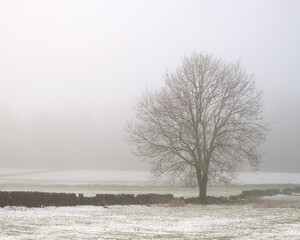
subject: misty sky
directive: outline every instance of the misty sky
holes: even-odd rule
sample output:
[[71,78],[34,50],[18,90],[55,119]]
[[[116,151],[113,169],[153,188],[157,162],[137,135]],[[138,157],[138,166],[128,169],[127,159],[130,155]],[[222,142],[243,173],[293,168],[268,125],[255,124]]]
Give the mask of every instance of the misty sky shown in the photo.
[[190,1],[186,0],[132,1],[90,1],[62,0],[44,1],[0,0],[0,157],[1,167],[113,169],[147,169],[147,164],[133,156],[128,145],[124,139],[124,127],[127,121],[133,117],[133,107],[146,88],[151,90],[163,85],[163,77],[164,73],[175,69],[183,55],[190,55],[194,50],[211,53],[216,57],[231,61],[240,60],[243,66],[250,74],[254,73],[258,88],[264,91],[265,113],[265,120],[275,122],[264,147],[265,153],[260,170],[272,171],[300,172],[300,161],[299,157],[300,141],[300,1],[283,0],[279,1]]

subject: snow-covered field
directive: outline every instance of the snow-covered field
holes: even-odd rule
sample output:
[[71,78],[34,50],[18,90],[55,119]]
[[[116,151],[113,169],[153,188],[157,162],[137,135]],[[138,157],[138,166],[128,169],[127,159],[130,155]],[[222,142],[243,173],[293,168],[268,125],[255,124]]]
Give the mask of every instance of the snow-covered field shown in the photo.
[[251,205],[231,206],[208,205],[210,206],[188,205],[183,207],[137,206],[112,206],[107,208],[101,207],[82,206],[78,207],[61,207],[59,208],[51,207],[39,209],[35,208],[16,208],[12,207],[8,208],[0,209],[0,240],[59,239],[68,239],[72,240],[77,239],[250,239],[299,239],[300,233],[300,213],[299,209],[287,208],[256,208]]
[[[135,185],[147,185],[155,183],[159,183],[151,179],[151,174],[147,171],[112,171],[90,170],[72,170],[72,171],[36,169],[0,169],[0,182],[37,182],[45,184],[66,184],[70,185],[87,184],[93,184],[97,183],[102,184],[110,184]],[[247,172],[243,173],[240,173],[232,183],[235,184],[300,184],[300,173],[285,173],[263,172]]]
[[[171,193],[178,197],[190,197],[197,196],[198,192],[198,188],[189,188],[177,186],[171,186],[162,181],[158,181],[151,179],[150,173],[146,171],[109,171],[89,170],[63,171],[28,169],[0,169],[0,185],[2,191],[36,191],[59,192],[65,192],[82,193],[88,196],[92,196],[98,193],[130,193],[134,194],[145,193]],[[242,190],[247,190],[255,188],[260,188],[262,184],[300,184],[300,173],[273,173],[257,172],[255,173],[242,173],[233,181],[233,185],[225,186],[215,185],[208,187],[208,194],[216,196],[226,196],[240,194]],[[258,186],[252,186],[259,184]]]
[[[300,239],[300,196],[295,195],[291,196],[279,195],[272,197],[266,197],[265,201],[273,203],[261,206],[253,204],[241,205],[187,205],[182,207],[142,206],[121,206],[95,207],[91,206],[34,208],[12,207],[0,208],[0,240],[72,239],[286,239]],[[149,172],[111,171],[62,171],[7,169],[0,169],[0,190],[10,190],[68,192],[83,193],[87,195],[93,195],[97,193],[146,193],[150,192],[163,193],[172,193],[177,196],[197,196],[197,188],[189,188],[169,186],[157,181],[151,181]],[[239,194],[243,190],[269,187],[255,184],[300,184],[300,174],[274,173],[260,173],[244,173],[237,178],[232,186],[210,186],[208,190],[209,195],[224,196]],[[250,185],[237,185],[239,184],[252,184]]]

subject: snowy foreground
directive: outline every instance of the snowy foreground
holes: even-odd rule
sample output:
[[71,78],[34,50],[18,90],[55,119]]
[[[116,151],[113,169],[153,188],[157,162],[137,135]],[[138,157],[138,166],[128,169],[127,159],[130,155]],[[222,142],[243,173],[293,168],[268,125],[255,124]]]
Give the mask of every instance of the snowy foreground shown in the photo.
[[[179,207],[161,206],[119,206],[97,207],[90,206],[33,208],[15,207],[0,208],[0,240],[72,239],[250,239],[300,239],[300,195],[278,195],[271,197],[265,197],[266,204],[257,203],[241,205],[187,205]],[[167,186],[149,179],[149,173],[145,172],[95,171],[57,171],[10,169],[0,169],[0,185],[2,191],[18,190],[29,191],[76,192],[91,195],[98,193],[146,193],[150,192],[163,193],[171,193],[177,196],[189,197],[197,195],[197,189]],[[209,186],[209,195],[224,196],[239,194],[243,190],[266,188],[271,188],[261,184],[300,184],[300,174],[274,173],[248,173],[240,175],[233,186]],[[251,184],[249,185],[236,185],[238,184]]]
[[86,206],[82,207],[61,207],[59,208],[51,207],[39,209],[17,208],[12,207],[8,208],[0,209],[0,239],[4,240],[29,239],[122,239],[250,239],[299,239],[300,233],[300,213],[299,209],[289,208],[257,208],[252,205],[227,206],[213,205],[204,206],[196,205],[187,205],[183,207],[139,206],[112,206],[107,208]]

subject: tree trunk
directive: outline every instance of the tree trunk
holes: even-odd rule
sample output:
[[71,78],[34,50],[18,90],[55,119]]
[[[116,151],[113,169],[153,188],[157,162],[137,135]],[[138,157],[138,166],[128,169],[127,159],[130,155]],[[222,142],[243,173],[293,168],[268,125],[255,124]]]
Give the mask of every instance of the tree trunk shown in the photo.
[[196,168],[197,176],[199,191],[199,198],[201,203],[206,203],[207,201],[206,196],[207,198],[207,184],[208,180],[207,173],[202,173],[201,170],[197,170]]
[[206,196],[207,198],[207,182],[203,181],[199,184],[199,198],[201,203],[206,203],[207,201]]

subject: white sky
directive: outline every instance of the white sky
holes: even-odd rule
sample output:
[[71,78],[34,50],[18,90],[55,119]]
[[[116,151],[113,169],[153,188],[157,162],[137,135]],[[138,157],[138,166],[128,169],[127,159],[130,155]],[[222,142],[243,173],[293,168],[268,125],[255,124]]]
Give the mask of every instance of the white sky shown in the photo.
[[0,0],[0,131],[0,159],[3,167],[39,167],[88,168],[143,169],[147,165],[131,155],[130,148],[123,139],[126,120],[132,118],[133,105],[146,88],[154,89],[163,84],[163,75],[165,71],[175,69],[184,54],[189,55],[193,50],[207,52],[229,61],[240,60],[249,73],[255,74],[258,87],[264,91],[265,111],[266,120],[274,122],[273,129],[268,138],[262,170],[279,171],[300,171],[299,147],[300,95],[300,2],[288,0],[276,1],[191,1],[184,0],[136,1],[77,1],[73,0],[41,1],[26,1]]

